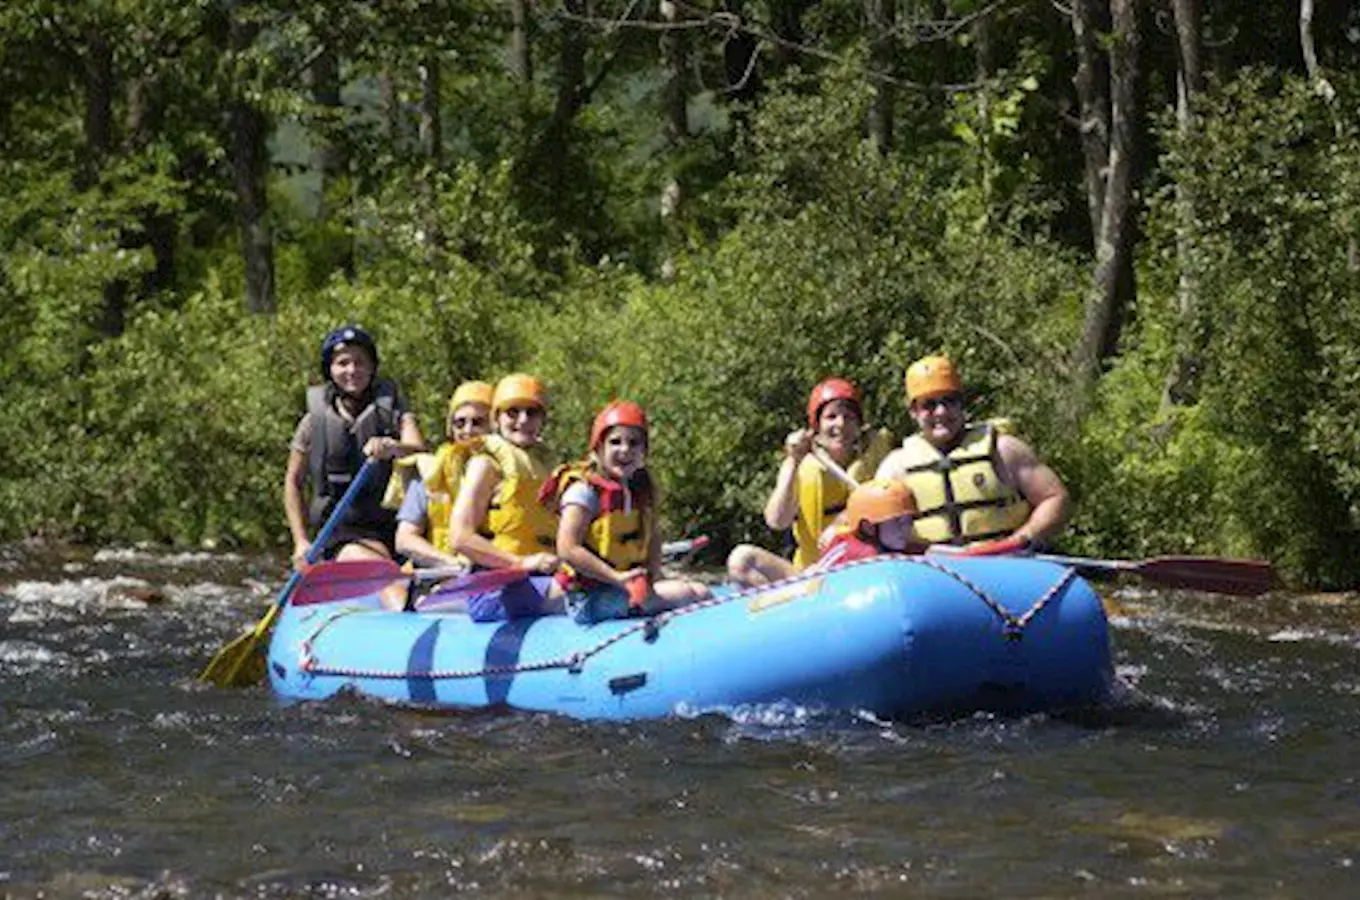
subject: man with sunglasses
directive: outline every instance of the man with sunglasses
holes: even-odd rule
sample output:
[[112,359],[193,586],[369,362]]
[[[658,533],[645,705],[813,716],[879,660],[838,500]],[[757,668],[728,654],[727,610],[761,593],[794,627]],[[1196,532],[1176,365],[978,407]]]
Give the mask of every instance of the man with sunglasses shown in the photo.
[[991,422],[971,423],[966,418],[962,380],[949,358],[929,355],[911,364],[906,373],[907,400],[918,431],[882,461],[875,477],[903,479],[912,490],[921,508],[915,519],[916,537],[932,544],[966,545],[970,556],[1021,551],[1045,543],[1062,529],[1070,515],[1070,500],[1062,481],[1025,442]]

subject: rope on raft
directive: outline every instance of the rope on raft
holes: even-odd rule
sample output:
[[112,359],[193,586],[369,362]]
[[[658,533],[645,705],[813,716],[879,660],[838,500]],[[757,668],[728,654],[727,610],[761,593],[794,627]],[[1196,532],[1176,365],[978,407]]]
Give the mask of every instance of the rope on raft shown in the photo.
[[631,627],[615,633],[590,647],[567,655],[540,661],[501,666],[484,666],[473,669],[434,669],[425,671],[368,669],[323,665],[313,653],[315,643],[326,629],[345,615],[371,612],[364,608],[348,608],[326,618],[299,646],[299,670],[314,675],[394,680],[414,679],[427,680],[453,680],[561,669],[576,673],[583,670],[585,662],[617,643],[641,632],[648,641],[654,640],[664,625],[682,616],[815,579],[824,577],[828,572],[887,561],[906,561],[925,566],[946,575],[965,587],[993,611],[1003,623],[1003,634],[1006,640],[1018,640],[1034,617],[1076,577],[1076,571],[1069,568],[1023,615],[1014,615],[961,573],[928,557],[885,554],[866,559],[849,562],[829,570],[804,572],[770,584],[747,588],[722,596],[701,601],[641,620]]

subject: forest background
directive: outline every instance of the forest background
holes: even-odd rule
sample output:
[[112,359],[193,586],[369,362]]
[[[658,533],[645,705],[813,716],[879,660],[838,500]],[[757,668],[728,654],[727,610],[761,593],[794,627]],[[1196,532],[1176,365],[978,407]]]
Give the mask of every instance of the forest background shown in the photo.
[[0,536],[272,547],[286,539],[280,496],[286,447],[327,329],[356,320],[379,337],[383,373],[399,381],[432,442],[440,436],[445,397],[460,380],[529,370],[547,379],[554,399],[549,439],[563,457],[580,454],[593,409],[615,395],[646,403],[654,422],[653,465],[668,488],[668,530],[779,544],[758,519],[783,434],[799,424],[808,387],[831,373],[859,381],[873,422],[907,433],[900,381],[906,361],[930,351],[952,354],[970,382],[974,415],[1008,415],[1071,485],[1080,509],[1062,548],[1087,554],[1207,553],[1271,557],[1296,586],[1356,587],[1360,570],[1360,12],[1347,0],[466,0],[9,0],[0,11],[0,490]]

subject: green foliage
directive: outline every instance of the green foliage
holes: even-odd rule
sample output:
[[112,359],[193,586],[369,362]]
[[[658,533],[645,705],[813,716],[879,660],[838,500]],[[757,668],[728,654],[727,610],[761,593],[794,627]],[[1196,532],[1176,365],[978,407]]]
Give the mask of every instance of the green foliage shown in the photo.
[[[1248,60],[1296,65],[1277,28],[1291,14],[1205,10],[1234,39],[1215,51],[1223,73],[1189,138],[1169,124],[1154,133],[1139,257],[1139,301],[1081,430],[1059,417],[1092,266],[1079,146],[1065,120],[1071,73],[1071,31],[1051,7],[946,3],[950,15],[991,14],[947,26],[900,8],[893,63],[856,2],[748,6],[744,16],[796,39],[761,48],[739,86],[739,34],[686,28],[689,134],[667,134],[658,33],[631,25],[644,4],[588,3],[594,24],[564,17],[554,4],[529,4],[534,77],[521,82],[505,68],[511,11],[501,2],[196,3],[22,0],[0,9],[0,324],[8,337],[0,366],[0,533],[267,545],[284,536],[279,496],[285,453],[325,331],[357,320],[379,337],[383,374],[397,380],[431,442],[438,439],[447,395],[459,381],[529,369],[547,378],[554,400],[548,440],[562,458],[580,455],[594,410],[615,395],[643,401],[655,421],[653,464],[669,496],[668,528],[772,543],[759,517],[783,434],[801,424],[808,387],[832,373],[860,382],[871,420],[904,435],[901,371],[913,356],[943,350],[962,363],[977,416],[1007,415],[1071,485],[1080,507],[1065,548],[1094,554],[1223,553],[1271,556],[1301,583],[1353,586],[1360,568],[1360,282],[1348,258],[1360,240],[1360,87],[1338,12],[1318,11],[1318,44],[1334,97],[1275,70],[1222,70]],[[245,312],[228,103],[251,102],[277,127],[270,206],[279,311],[263,318]],[[1164,409],[1165,374],[1192,337],[1203,343],[1197,404]],[[441,63],[442,158],[432,159],[419,132],[423,100],[419,66]],[[309,75],[323,47],[338,61],[343,103],[319,102]],[[894,98],[895,145],[877,148],[865,136],[872,103]],[[312,150],[336,148],[348,169],[322,182]],[[1174,47],[1149,31],[1149,67],[1171,71]],[[1144,89],[1152,107],[1171,108],[1171,81],[1158,75]],[[1182,229],[1177,187],[1194,200],[1194,225]],[[1191,313],[1178,311],[1181,276],[1198,298]],[[298,196],[298,182],[326,200],[319,211]],[[677,210],[661,200],[672,180],[679,187]]]
[[[1083,527],[1100,545],[1137,553],[1156,548],[1269,556],[1296,580],[1337,586],[1351,584],[1360,561],[1360,495],[1355,478],[1360,453],[1355,416],[1360,396],[1355,376],[1360,290],[1347,262],[1348,244],[1354,238],[1355,197],[1345,189],[1356,162],[1354,128],[1300,81],[1253,71],[1207,98],[1200,130],[1188,141],[1169,133],[1168,171],[1195,199],[1193,282],[1198,304],[1193,322],[1174,314],[1174,279],[1150,279],[1138,336],[1102,385],[1104,409],[1089,426],[1085,441]],[[1177,346],[1176,331],[1187,327],[1206,337],[1199,404],[1159,415],[1161,385]],[[1168,194],[1154,206],[1152,233],[1162,247],[1174,246],[1175,200]]]

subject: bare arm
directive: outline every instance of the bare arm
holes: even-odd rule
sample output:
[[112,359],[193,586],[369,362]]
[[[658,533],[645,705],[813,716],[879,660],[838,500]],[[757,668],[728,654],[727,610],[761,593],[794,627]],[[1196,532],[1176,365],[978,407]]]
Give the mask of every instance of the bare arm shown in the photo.
[[399,444],[397,456],[404,456],[414,453],[425,451],[425,444],[414,413],[409,412],[402,415],[400,422]]
[[286,517],[294,546],[293,555],[296,561],[302,559],[310,547],[306,526],[307,522],[304,499],[304,486],[308,475],[307,468],[307,456],[294,448],[289,454],[285,476],[283,495]]
[[549,553],[536,553],[523,557],[496,547],[493,542],[478,533],[478,529],[486,519],[492,499],[501,479],[500,471],[490,459],[484,456],[475,456],[468,462],[450,518],[450,542],[454,551],[465,556],[476,564],[488,568],[525,568],[544,574],[551,574],[558,566],[558,557]]
[[492,499],[501,477],[494,463],[484,457],[474,457],[467,465],[450,519],[450,542],[455,552],[463,554],[477,564],[489,568],[508,568],[520,566],[521,560],[517,555],[496,548],[494,543],[477,532],[487,516]]
[[396,550],[419,564],[427,566],[452,566],[460,564],[462,560],[457,556],[442,552],[425,537],[421,528],[414,523],[406,521],[400,521],[397,526],[395,542]]
[[1001,463],[1001,475],[1022,494],[1032,507],[1030,516],[1024,524],[1014,532],[1016,536],[1029,539],[1033,544],[1043,544],[1062,530],[1071,516],[1070,496],[1058,475],[1037,457],[1032,448],[1022,440],[1011,435],[1002,435],[998,437],[997,450]]
[[766,524],[773,530],[786,530],[792,526],[798,514],[796,483],[797,471],[801,461],[811,448],[811,433],[803,428],[790,433],[785,442],[786,455],[779,468],[775,486],[767,501],[764,512]]

